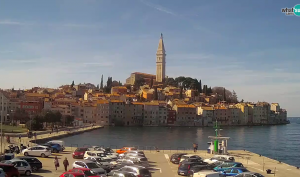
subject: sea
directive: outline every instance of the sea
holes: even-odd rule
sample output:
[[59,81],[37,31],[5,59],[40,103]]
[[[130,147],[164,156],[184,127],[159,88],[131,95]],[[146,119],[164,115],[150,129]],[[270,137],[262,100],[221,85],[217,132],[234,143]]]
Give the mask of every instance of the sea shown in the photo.
[[[192,149],[193,143],[198,143],[199,149],[205,150],[208,148],[209,136],[215,136],[215,130],[211,127],[106,127],[104,128],[69,137],[62,138],[66,146],[78,147],[89,146],[99,146],[110,147],[115,149],[125,146],[135,146],[142,150],[154,150],[156,146],[159,149],[166,149],[177,150]],[[247,150],[295,166],[300,166],[300,140],[300,117],[298,118],[289,118],[291,123],[286,125],[266,126],[258,126],[246,127],[248,126],[221,127],[221,136],[230,137],[228,141],[228,149],[237,150]]]

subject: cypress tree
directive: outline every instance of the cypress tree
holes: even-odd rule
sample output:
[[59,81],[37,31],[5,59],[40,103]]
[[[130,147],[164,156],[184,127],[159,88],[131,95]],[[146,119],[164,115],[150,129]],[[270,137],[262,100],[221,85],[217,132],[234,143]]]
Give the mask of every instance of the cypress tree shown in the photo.
[[103,89],[103,74],[101,78],[100,89]]
[[223,101],[226,101],[226,90],[224,86],[223,95]]
[[199,84],[198,89],[199,93],[202,93],[202,85],[201,80],[199,80]]
[[155,87],[154,90],[154,100],[158,100],[158,96],[157,87]]
[[150,84],[150,88],[154,87],[153,86],[153,78],[152,76]]

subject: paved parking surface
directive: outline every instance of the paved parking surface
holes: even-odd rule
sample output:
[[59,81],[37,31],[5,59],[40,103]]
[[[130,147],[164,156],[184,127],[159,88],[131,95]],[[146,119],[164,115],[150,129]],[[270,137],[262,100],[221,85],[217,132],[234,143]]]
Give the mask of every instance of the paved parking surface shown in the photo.
[[[266,176],[266,177],[270,176],[283,177],[300,177],[300,171],[294,167],[283,163],[280,163],[274,160],[265,157],[261,157],[255,153],[236,150],[237,151],[231,151],[232,155],[234,155],[237,161],[243,163],[245,167],[252,171],[260,173]],[[178,164],[172,164],[169,160],[172,154],[180,151],[161,150],[160,152],[150,151],[145,151],[145,154],[149,161],[150,165],[150,169],[153,177],[178,177],[177,172]],[[64,172],[62,162],[66,156],[68,159],[70,164],[70,168],[72,168],[72,164],[74,161],[71,154],[76,149],[68,148],[63,152],[58,154],[54,154],[59,158],[60,166],[56,172],[53,160],[54,156],[47,158],[39,158],[43,165],[43,169],[40,171],[31,175],[34,177],[48,177],[59,176]],[[208,158],[212,156],[204,151],[200,151],[195,153],[203,158]],[[265,170],[269,168],[273,170],[276,174],[266,174]],[[183,151],[190,154],[195,152],[189,151]],[[262,163],[266,163],[263,167]]]

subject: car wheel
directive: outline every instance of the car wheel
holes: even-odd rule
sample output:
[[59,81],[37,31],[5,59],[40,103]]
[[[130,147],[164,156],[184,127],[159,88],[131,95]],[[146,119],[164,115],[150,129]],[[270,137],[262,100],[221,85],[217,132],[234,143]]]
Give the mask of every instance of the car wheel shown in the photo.
[[43,152],[41,155],[42,158],[45,158],[46,156]]
[[31,174],[31,170],[30,172],[29,170],[25,172],[26,177],[27,176],[30,176]]
[[53,150],[54,153],[58,153],[59,151],[56,149]]
[[27,151],[26,153],[25,151],[24,156],[28,156],[29,155]]
[[38,171],[38,168],[36,166],[32,166],[32,170],[34,171]]
[[18,177],[18,175],[13,175],[10,177]]

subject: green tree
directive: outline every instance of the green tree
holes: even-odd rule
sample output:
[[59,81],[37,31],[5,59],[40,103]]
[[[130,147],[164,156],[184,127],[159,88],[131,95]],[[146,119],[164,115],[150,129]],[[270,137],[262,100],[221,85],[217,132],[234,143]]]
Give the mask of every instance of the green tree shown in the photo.
[[12,121],[13,125],[16,121],[20,121],[21,124],[22,122],[22,124],[27,122],[30,118],[29,119],[29,115],[24,109],[16,108],[16,111],[12,113],[11,118],[12,116]]
[[73,79],[71,86],[73,88],[75,84]]
[[145,85],[145,83],[146,83],[144,78],[139,78],[135,80],[134,86],[137,88],[139,88],[141,86]]
[[153,86],[153,82],[154,78],[152,76],[150,84],[150,88],[154,87]]
[[65,117],[65,122],[66,120],[65,124],[68,125],[72,125],[72,123],[73,123],[75,118],[73,117],[75,116],[68,115],[66,116]]
[[38,131],[43,129],[43,117],[39,116],[41,115],[37,115],[31,120],[27,121],[26,125],[26,129],[27,128],[31,131]]
[[180,90],[180,99],[183,99],[183,87],[181,87]]
[[226,101],[226,89],[224,87],[223,92],[223,101]]
[[103,89],[103,76],[102,74],[100,85],[100,89]]
[[122,84],[119,80],[118,84],[119,82],[119,86],[122,86]]
[[154,87],[154,100],[158,100],[158,94],[157,87]]
[[198,88],[198,92],[201,93],[202,93],[202,84],[200,79],[199,81]]

